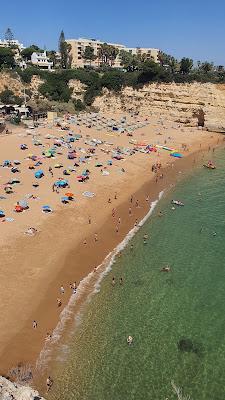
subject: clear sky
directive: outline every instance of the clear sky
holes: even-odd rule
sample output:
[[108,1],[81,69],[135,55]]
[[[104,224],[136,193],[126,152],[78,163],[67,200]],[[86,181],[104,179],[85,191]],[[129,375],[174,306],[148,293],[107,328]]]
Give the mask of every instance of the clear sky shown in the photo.
[[4,37],[4,32],[9,27],[13,30],[14,36],[26,45],[37,44],[48,49],[56,49],[60,32],[63,28],[66,38],[88,37],[110,42],[121,43],[133,47],[137,46],[158,48],[179,58],[184,56],[203,61],[212,61],[217,65],[221,64],[225,65],[225,0],[129,0],[35,0],[10,0],[6,1],[2,0],[0,8],[0,38]]

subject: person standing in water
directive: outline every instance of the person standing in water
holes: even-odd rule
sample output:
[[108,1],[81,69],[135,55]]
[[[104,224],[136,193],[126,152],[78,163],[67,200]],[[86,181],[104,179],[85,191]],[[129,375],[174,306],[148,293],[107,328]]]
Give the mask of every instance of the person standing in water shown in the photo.
[[49,392],[53,384],[53,381],[49,375],[46,381],[47,394]]

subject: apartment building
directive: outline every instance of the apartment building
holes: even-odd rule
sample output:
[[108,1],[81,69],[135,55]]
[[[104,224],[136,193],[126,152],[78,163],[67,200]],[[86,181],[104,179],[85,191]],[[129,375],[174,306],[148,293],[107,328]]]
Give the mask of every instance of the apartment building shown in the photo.
[[[102,61],[98,57],[98,52],[101,46],[104,42],[94,39],[90,39],[81,38],[77,39],[67,39],[66,42],[71,45],[71,53],[70,51],[72,61],[71,66],[78,68],[78,67],[83,68],[87,65],[90,65],[90,62],[84,60],[82,56],[87,46],[91,46],[94,50],[94,53],[97,58],[92,62],[92,66],[95,67],[101,66]],[[127,51],[133,54],[139,55],[146,54],[148,59],[152,59],[158,63],[159,61],[158,57],[159,49],[147,48],[127,48],[125,45],[112,43],[106,43],[109,45],[116,47],[120,51],[122,50]],[[112,66],[115,68],[121,68],[121,62],[119,52]]]

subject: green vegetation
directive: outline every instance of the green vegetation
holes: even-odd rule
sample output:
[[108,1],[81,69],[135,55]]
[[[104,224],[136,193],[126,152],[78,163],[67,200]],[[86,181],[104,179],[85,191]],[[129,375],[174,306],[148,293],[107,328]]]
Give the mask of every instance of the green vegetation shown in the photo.
[[19,96],[14,95],[14,94],[11,90],[7,89],[6,89],[0,93],[0,99],[1,103],[6,104],[13,104],[22,105],[23,101]]
[[59,39],[59,44],[58,46],[61,57],[61,68],[63,69],[67,69],[71,67],[71,60],[70,53],[71,47],[65,40],[65,36],[63,31],[62,29]]
[[85,49],[85,50],[83,54],[83,58],[85,61],[89,61],[91,67],[92,60],[93,62],[97,57],[94,53],[94,48],[91,46],[87,46]]
[[15,65],[14,54],[11,48],[3,47],[1,47],[0,50],[0,69],[7,68],[13,68]]
[[43,52],[43,50],[39,48],[39,47],[35,45],[31,45],[30,47],[26,48],[25,49],[21,51],[21,55],[24,60],[26,61],[30,61],[31,59],[31,55],[35,52]]

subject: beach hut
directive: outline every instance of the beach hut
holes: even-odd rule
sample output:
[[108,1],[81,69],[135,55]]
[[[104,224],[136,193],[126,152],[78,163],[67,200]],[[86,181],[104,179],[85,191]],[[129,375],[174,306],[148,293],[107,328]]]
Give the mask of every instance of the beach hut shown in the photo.
[[35,172],[35,178],[39,179],[43,177],[44,175],[44,174],[43,170],[39,170]]

